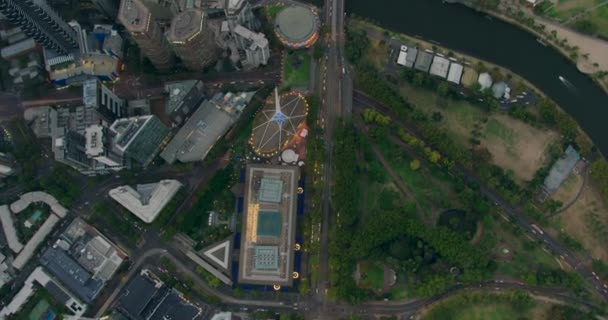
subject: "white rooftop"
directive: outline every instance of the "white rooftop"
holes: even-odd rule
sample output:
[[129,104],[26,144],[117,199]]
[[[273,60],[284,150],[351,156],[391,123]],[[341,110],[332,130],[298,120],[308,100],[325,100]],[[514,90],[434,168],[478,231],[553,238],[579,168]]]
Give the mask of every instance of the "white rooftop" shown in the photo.
[[137,185],[135,190],[129,186],[122,186],[109,191],[110,196],[128,210],[144,222],[149,223],[153,222],[155,218],[159,215],[162,210],[170,201],[183,184],[176,180],[162,180],[157,183]]
[[252,41],[252,49],[255,49],[257,47],[262,48],[268,45],[268,41],[266,37],[263,33],[257,33],[250,30],[246,28],[241,25],[237,25],[234,30],[235,33],[244,38]]
[[14,227],[14,222],[12,218],[11,214],[7,205],[2,205],[4,206],[0,206],[0,221],[9,247],[13,252],[18,253],[23,249],[23,245],[20,241],[17,235],[16,229]]
[[491,87],[493,82],[491,75],[488,73],[481,73],[478,78],[478,83],[480,84],[482,91]]
[[103,127],[100,125],[91,125],[85,129],[86,147],[86,154],[92,157],[94,157],[102,153],[104,149],[103,144]]
[[437,55],[433,57],[433,61],[431,65],[430,72],[433,75],[435,75],[445,79],[447,76],[450,63],[449,60],[443,57]]
[[456,84],[460,84],[461,79],[463,72],[463,65],[462,65],[458,63],[452,62],[450,66],[450,67],[447,79],[448,81]]

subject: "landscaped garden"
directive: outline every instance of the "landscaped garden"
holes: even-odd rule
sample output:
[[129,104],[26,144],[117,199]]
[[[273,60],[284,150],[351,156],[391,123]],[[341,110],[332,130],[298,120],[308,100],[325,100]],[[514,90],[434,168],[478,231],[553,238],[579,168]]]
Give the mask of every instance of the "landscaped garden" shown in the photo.
[[286,88],[296,89],[301,88],[308,89],[310,78],[310,71],[311,57],[307,50],[300,50],[298,51],[288,51],[285,55],[283,69],[283,87]]

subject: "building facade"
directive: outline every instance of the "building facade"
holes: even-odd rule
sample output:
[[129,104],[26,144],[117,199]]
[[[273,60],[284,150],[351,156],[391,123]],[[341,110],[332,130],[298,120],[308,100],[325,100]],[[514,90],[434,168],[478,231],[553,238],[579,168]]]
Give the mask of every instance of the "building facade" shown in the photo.
[[235,38],[241,59],[241,64],[246,68],[255,68],[267,64],[270,57],[270,52],[269,43],[265,35],[261,33],[254,32],[246,28],[241,25],[237,25],[233,31],[234,38]]
[[127,116],[127,106],[124,100],[115,95],[111,90],[104,85],[97,79],[89,79],[84,82],[83,87],[83,100],[85,107],[95,110],[106,122],[111,123],[117,119]]
[[0,11],[11,23],[20,27],[24,33],[45,47],[64,54],[72,51],[78,49],[78,43],[75,31],[43,0],[0,0]]
[[144,167],[150,164],[162,147],[169,133],[169,129],[154,115],[143,116],[119,119],[113,123],[110,129],[116,136],[115,140],[116,148],[125,156],[137,162]]
[[259,24],[256,19],[252,9],[252,7],[248,0],[220,0],[224,2],[224,9],[225,15],[232,31],[237,25],[241,25],[251,30],[256,30],[259,28]]
[[165,83],[165,90],[169,96],[166,103],[165,114],[168,115],[174,125],[181,125],[184,120],[198,107],[205,96],[205,92],[203,82],[199,80],[187,80],[183,81]]
[[173,19],[169,30],[167,36],[176,53],[182,60],[186,68],[195,71],[201,71],[210,64],[216,61],[218,54],[218,49],[216,45],[213,31],[207,24],[207,16],[203,11],[196,9],[189,9],[182,12]]
[[157,70],[162,71],[169,71],[173,65],[174,59],[172,50],[159,24],[152,16],[151,12],[143,3],[138,0],[122,0],[119,12],[118,19],[123,25],[140,48],[144,54],[148,57]]

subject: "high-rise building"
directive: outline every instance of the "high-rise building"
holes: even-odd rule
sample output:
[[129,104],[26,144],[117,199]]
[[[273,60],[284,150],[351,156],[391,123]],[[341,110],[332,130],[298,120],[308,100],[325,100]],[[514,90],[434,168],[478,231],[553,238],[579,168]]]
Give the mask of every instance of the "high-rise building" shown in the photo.
[[108,167],[109,169],[118,170],[124,168],[124,158],[114,146],[114,134],[106,127],[99,125],[91,125],[85,129],[86,149],[86,155]]
[[245,68],[254,68],[267,64],[270,56],[269,42],[263,33],[254,32],[238,24],[233,30],[234,38],[235,38],[241,59],[241,62]]
[[213,30],[207,24],[207,17],[203,11],[196,9],[189,9],[182,12],[173,19],[167,37],[172,45],[176,53],[182,60],[185,66],[189,69],[195,71],[200,71],[215,61],[217,57],[218,49],[215,42]]
[[177,14],[181,11],[178,1],[174,0],[142,0],[142,2],[148,9],[151,13],[154,19],[159,20],[162,22],[169,22]]
[[150,164],[163,145],[170,130],[154,115],[143,116],[119,119],[113,123],[110,129],[116,136],[115,140],[116,148],[126,157],[133,159],[144,167]]
[[184,120],[199,106],[201,101],[205,96],[204,86],[202,81],[198,80],[186,80],[184,81],[170,82],[165,84],[165,90],[169,95],[166,103],[165,114],[170,118],[174,125],[181,125]]
[[89,79],[84,82],[83,87],[83,99],[85,107],[95,110],[106,122],[111,123],[115,120],[127,116],[127,106],[124,100],[115,95],[111,90],[104,85],[97,79]]
[[233,30],[237,25],[241,25],[251,30],[257,30],[259,26],[252,9],[252,7],[248,0],[221,0],[224,1],[224,11],[229,24],[230,29]]
[[45,0],[0,0],[0,12],[13,24],[20,27],[29,36],[45,47],[56,51],[62,53],[66,54],[74,50],[78,49],[78,44],[76,32],[47,4]]
[[59,134],[53,137],[53,151],[56,161],[63,163],[75,169],[84,174],[88,174],[94,171],[94,161],[87,156],[86,151],[86,141],[85,136],[73,130],[61,128],[64,134]]
[[122,0],[119,12],[118,19],[120,23],[124,25],[126,29],[145,55],[149,58],[153,65],[160,71],[167,71],[172,67],[173,61],[173,54],[170,46],[160,26],[152,16],[151,12],[143,3],[138,0]]

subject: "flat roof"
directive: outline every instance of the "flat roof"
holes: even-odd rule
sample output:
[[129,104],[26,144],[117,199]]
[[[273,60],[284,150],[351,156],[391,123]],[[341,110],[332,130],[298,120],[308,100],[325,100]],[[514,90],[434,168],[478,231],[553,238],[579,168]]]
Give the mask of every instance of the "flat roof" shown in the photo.
[[[246,181],[245,192],[246,210],[243,218],[239,268],[239,282],[253,284],[291,286],[293,281],[292,276],[294,261],[293,257],[294,251],[297,196],[297,184],[299,177],[299,168],[290,166],[254,165],[248,165],[246,172]],[[260,197],[263,192],[262,183],[264,179],[277,179],[282,181],[279,202],[263,202]]]
[[118,302],[118,308],[127,313],[127,315],[133,318],[138,319],[146,307],[151,301],[158,290],[155,283],[146,277],[139,274],[132,280],[131,280],[123,290]]
[[198,108],[194,113],[165,148],[160,155],[167,163],[171,164],[178,160],[182,162],[202,161],[213,146],[228,130],[234,124],[235,118],[226,112],[215,107],[210,101],[206,100]]
[[75,295],[85,303],[90,303],[95,299],[103,287],[104,282],[98,279],[92,278],[92,274],[79,265],[75,260],[62,250],[51,247],[42,254],[40,261],[42,265],[66,287]]
[[8,205],[2,205],[0,208],[0,220],[3,230],[5,236],[7,241],[8,246],[13,252],[18,253],[23,249],[23,245],[18,238],[16,230],[14,226],[14,222],[10,211]]
[[572,171],[580,159],[580,155],[573,147],[569,145],[562,156],[555,162],[551,168],[549,173],[544,182],[545,188],[551,193],[556,192]]
[[418,49],[416,48],[409,48],[408,52],[407,53],[405,65],[407,67],[413,67],[417,57],[418,51]]
[[187,9],[174,17],[171,23],[171,26],[167,34],[167,37],[171,42],[182,43],[186,42],[190,40],[201,32],[205,26],[204,21],[204,15],[203,11],[196,9]]
[[458,85],[460,83],[463,73],[464,68],[463,65],[458,63],[452,62],[450,65],[449,74],[448,72],[447,80]]
[[404,66],[406,65],[406,61],[407,53],[406,51],[399,51],[399,54],[397,60],[397,64]]
[[51,214],[32,237],[24,247],[23,249],[13,262],[13,266],[17,269],[22,269],[28,261],[33,255],[38,247],[51,232],[54,227],[60,220],[55,214]]
[[298,5],[291,5],[284,8],[276,15],[275,22],[275,29],[281,39],[292,44],[298,44],[307,42],[316,34],[319,27],[319,23],[316,16],[310,8]]
[[130,32],[142,32],[147,31],[148,25],[152,20],[150,11],[148,9],[143,3],[138,0],[122,0],[121,3],[118,15],[118,19],[123,26]]
[[92,156],[96,156],[100,154],[104,151],[103,138],[103,132],[104,128],[100,125],[91,125],[85,129],[86,147],[86,154]]
[[264,211],[260,210],[258,214],[257,233],[257,237],[274,237],[278,238],[280,236],[281,232],[282,219],[280,211]]
[[109,191],[110,196],[128,210],[144,222],[149,223],[153,222],[163,209],[171,200],[176,193],[181,188],[182,184],[176,180],[162,180],[157,183],[137,185],[135,190],[129,186],[121,186]]
[[13,202],[10,206],[11,211],[18,213],[25,209],[33,203],[41,202],[47,204],[51,209],[51,211],[61,218],[63,218],[68,214],[68,210],[59,203],[56,198],[49,194],[45,192],[39,191],[34,191],[23,194],[17,201]]
[[428,72],[431,64],[432,62],[433,56],[432,54],[425,51],[419,51],[417,57],[414,67],[419,70],[421,71]]
[[434,55],[433,61],[431,65],[430,72],[433,75],[435,75],[445,79],[447,76],[449,69],[450,61],[447,59],[438,55]]

